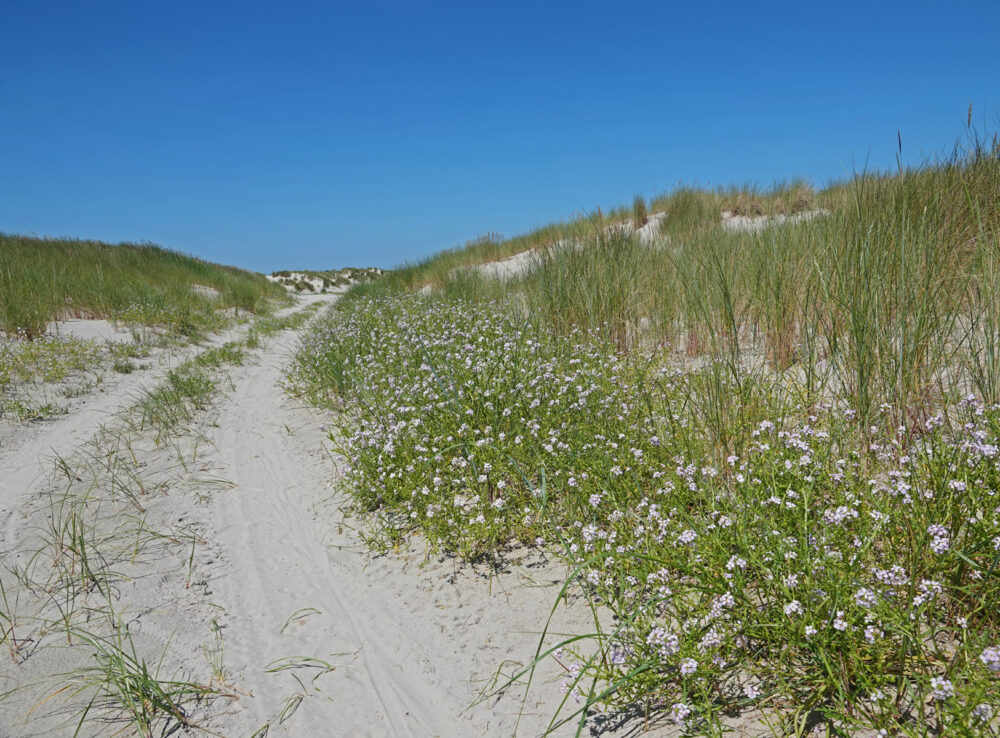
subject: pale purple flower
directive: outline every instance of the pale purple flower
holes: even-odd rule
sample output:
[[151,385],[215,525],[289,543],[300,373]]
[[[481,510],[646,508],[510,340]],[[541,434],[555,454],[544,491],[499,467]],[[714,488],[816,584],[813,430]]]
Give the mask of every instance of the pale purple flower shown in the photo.
[[910,581],[905,569],[899,565],[895,565],[887,570],[875,568],[873,571],[876,581],[882,584],[892,586],[905,586]]
[[727,563],[726,568],[731,571],[737,568],[741,569],[745,569],[747,565],[746,561],[738,556],[733,555],[735,556],[731,556]]
[[679,702],[672,705],[669,715],[670,720],[679,725],[684,725],[692,710],[688,705]]
[[709,618],[713,620],[720,617],[726,609],[733,607],[735,603],[735,599],[729,591],[715,598],[714,598],[711,609],[709,613]]
[[875,592],[869,588],[861,587],[854,595],[854,599],[858,606],[865,608],[869,608],[874,607],[877,603],[877,597]]
[[828,525],[838,525],[849,519],[858,517],[858,510],[845,506],[840,506],[836,508],[827,509],[823,514],[824,523]]
[[946,552],[950,547],[950,535],[948,529],[944,526],[940,524],[933,524],[928,527],[927,532],[933,537],[930,546],[933,552],[940,555]]
[[991,646],[984,649],[979,658],[981,662],[992,672],[1000,672],[1000,646]]
[[936,701],[942,701],[946,700],[954,695],[954,688],[950,680],[944,677],[932,677],[931,682],[932,695]]
[[660,656],[664,658],[669,657],[677,653],[679,649],[679,640],[678,636],[661,627],[657,627],[652,630],[647,637],[646,641],[647,645],[654,647]]
[[693,530],[687,529],[680,534],[677,539],[680,544],[689,545],[693,543],[697,537],[697,533]]
[[884,633],[881,629],[874,625],[868,625],[865,629],[864,633],[866,641],[870,644],[874,644],[876,640],[882,637]]
[[786,616],[790,616],[794,614],[802,614],[803,610],[801,604],[798,600],[793,600],[784,606],[784,612]]

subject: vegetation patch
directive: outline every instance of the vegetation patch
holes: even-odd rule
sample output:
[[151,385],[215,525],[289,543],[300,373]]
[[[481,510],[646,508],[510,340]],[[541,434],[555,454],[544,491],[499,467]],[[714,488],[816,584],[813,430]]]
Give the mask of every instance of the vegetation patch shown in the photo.
[[371,267],[360,268],[348,267],[337,270],[307,270],[295,271],[283,270],[271,273],[268,279],[298,293],[309,292],[321,293],[346,288],[357,283],[373,281],[379,278],[384,274],[382,269]]
[[190,337],[218,325],[227,308],[254,312],[266,306],[269,299],[285,297],[283,291],[258,274],[231,267],[217,265],[154,245],[125,243],[113,245],[95,241],[48,239],[0,233],[0,328],[10,336],[25,335],[32,337],[43,335],[52,321],[68,318],[107,318],[129,325],[160,325]]
[[[648,208],[666,207],[660,242],[651,246],[590,220],[577,247],[545,249],[538,267],[506,284],[448,270],[501,254],[513,243],[495,240],[444,254],[352,290],[301,345],[292,378],[301,393],[340,414],[331,435],[348,461],[348,487],[368,519],[368,541],[386,548],[419,531],[436,546],[471,559],[498,558],[511,543],[533,544],[564,558],[572,573],[559,599],[580,595],[594,607],[594,632],[574,634],[510,677],[530,681],[539,659],[557,658],[567,672],[551,726],[586,718],[599,706],[639,706],[697,734],[720,735],[728,715],[751,711],[778,733],[994,735],[1000,695],[1000,624],[996,612],[1000,555],[998,342],[1000,146],[977,140],[948,159],[892,174],[866,173],[816,194],[797,183],[723,204],[732,194],[682,189]],[[820,205],[829,215],[743,233],[722,228],[721,211],[757,207],[765,214],[787,215]],[[430,282],[443,288],[428,298],[410,293]],[[556,235],[542,229],[516,245]],[[638,200],[625,217],[644,217]]]

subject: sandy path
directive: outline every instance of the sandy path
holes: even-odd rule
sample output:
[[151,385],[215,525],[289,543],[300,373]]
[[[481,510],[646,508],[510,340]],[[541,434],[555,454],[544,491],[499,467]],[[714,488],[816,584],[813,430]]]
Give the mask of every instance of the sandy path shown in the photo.
[[[6,521],[8,539],[11,525],[16,523],[18,518],[14,511],[25,497],[30,496],[33,485],[51,471],[51,458],[56,455],[65,456],[82,445],[116,414],[126,409],[145,391],[154,387],[163,380],[169,370],[208,348],[221,345],[244,334],[248,328],[244,325],[209,337],[202,345],[175,350],[157,351],[151,359],[156,364],[154,369],[125,375],[111,374],[98,390],[73,400],[69,413],[42,422],[0,428],[0,517]],[[330,296],[317,296],[299,301],[297,305],[278,312],[279,316],[297,310],[314,301],[329,302]]]
[[[398,660],[400,643],[393,641],[411,629],[380,602],[361,601],[356,566],[358,554],[340,550],[340,557],[328,554],[328,526],[311,514],[330,493],[325,478],[333,471],[316,452],[318,439],[307,432],[289,433],[289,422],[302,422],[284,401],[278,387],[283,359],[273,350],[231,397],[229,409],[222,415],[216,441],[236,488],[219,499],[215,512],[219,543],[228,560],[228,570],[217,580],[220,599],[233,616],[226,638],[230,656],[247,664],[243,675],[254,694],[263,696],[250,709],[257,726],[276,714],[287,695],[275,688],[275,678],[261,669],[269,662],[283,657],[308,655],[349,666],[341,667],[347,678],[337,679],[333,709],[307,710],[293,722],[292,734],[319,735],[332,717],[353,733],[436,734],[437,716],[432,708],[438,697],[406,662]],[[287,637],[280,633],[294,612],[308,608],[318,610],[300,626],[304,633]],[[303,454],[302,437],[310,438],[313,454]],[[287,677],[289,695],[295,692],[296,683]]]
[[[221,559],[213,580],[218,603],[225,609],[224,628],[227,662],[239,676],[241,687],[256,696],[223,729],[227,735],[250,733],[271,720],[271,735],[372,735],[425,736],[510,735],[521,702],[507,698],[500,706],[465,709],[505,658],[524,658],[533,652],[538,633],[556,594],[557,570],[513,571],[492,582],[446,561],[394,556],[371,558],[353,531],[339,525],[338,497],[330,487],[335,468],[316,415],[284,397],[277,387],[290,343],[271,350],[247,377],[237,378],[214,440],[234,489],[218,497],[213,511]],[[276,659],[308,655],[337,665],[337,669],[309,684],[314,673],[296,672],[309,688],[295,716],[282,726],[273,719],[290,696],[304,691],[291,672],[267,673],[264,667]],[[521,735],[537,735],[543,710],[522,720]],[[559,689],[552,685],[537,685],[531,697],[554,699]],[[286,625],[294,612],[307,612],[301,621]]]

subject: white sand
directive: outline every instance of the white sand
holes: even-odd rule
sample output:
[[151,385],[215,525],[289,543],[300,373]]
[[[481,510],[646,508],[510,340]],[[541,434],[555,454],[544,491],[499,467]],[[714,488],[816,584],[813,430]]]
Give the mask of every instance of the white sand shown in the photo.
[[636,230],[631,222],[623,225],[628,232],[634,231],[638,237],[640,242],[647,245],[652,244],[660,240],[660,227],[662,220],[666,217],[667,213],[651,213],[646,223]]
[[221,295],[220,291],[210,286],[198,284],[192,284],[192,291],[199,296],[212,300],[218,299]]
[[[526,250],[502,260],[466,267],[458,267],[450,271],[450,276],[454,276],[464,270],[475,272],[487,278],[508,281],[527,274],[541,264],[547,254],[545,250]],[[630,221],[608,225],[605,230],[610,234],[616,231],[634,232],[643,245],[652,245],[660,241],[659,227],[667,213],[652,213],[646,224],[637,229]],[[563,239],[550,246],[552,251],[557,251],[565,248],[582,246],[580,241]]]
[[722,216],[722,225],[726,230],[741,232],[757,232],[771,226],[808,221],[821,216],[828,215],[830,211],[823,209],[815,209],[786,216],[782,214],[771,216],[764,215],[760,216],[753,216],[735,215],[729,211],[723,211]]
[[46,331],[49,335],[71,337],[102,342],[108,341],[116,343],[130,343],[134,340],[132,332],[121,325],[117,326],[105,319],[70,319],[66,320],[50,323]]
[[[544,257],[544,252],[528,250],[499,261],[486,263],[466,268],[471,271],[477,272],[484,277],[506,281],[528,273],[540,264]],[[461,269],[452,270],[452,276]]]

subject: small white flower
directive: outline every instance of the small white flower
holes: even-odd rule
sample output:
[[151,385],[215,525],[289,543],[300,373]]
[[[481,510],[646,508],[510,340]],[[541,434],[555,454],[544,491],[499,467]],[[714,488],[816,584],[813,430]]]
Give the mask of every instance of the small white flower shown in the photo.
[[954,688],[950,680],[944,677],[932,677],[931,682],[932,695],[936,701],[944,701],[954,695]]
[[726,565],[727,570],[731,571],[737,568],[741,569],[745,569],[748,563],[743,559],[735,555],[731,556]]
[[1000,672],[1000,646],[991,646],[984,649],[984,650],[979,657],[982,663],[992,672]]
[[697,533],[693,530],[687,529],[680,534],[677,539],[680,544],[689,545],[693,543],[697,537]]
[[803,610],[801,604],[798,600],[793,600],[784,606],[784,612],[786,616],[790,616],[794,614],[802,614]]
[[672,705],[669,715],[670,719],[676,724],[680,725],[684,725],[688,717],[692,712],[691,708],[683,703],[676,703]]

